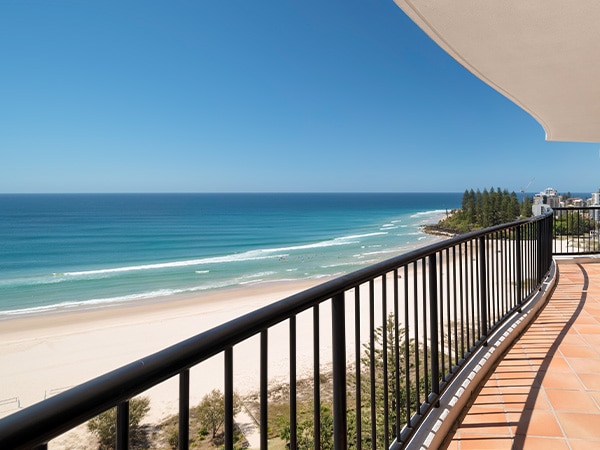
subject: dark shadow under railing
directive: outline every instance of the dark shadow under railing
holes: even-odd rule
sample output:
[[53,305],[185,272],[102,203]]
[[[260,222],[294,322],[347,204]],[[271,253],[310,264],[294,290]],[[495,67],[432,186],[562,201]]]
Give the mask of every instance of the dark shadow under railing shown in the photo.
[[595,254],[600,253],[600,206],[593,207],[559,207],[553,209],[554,220],[553,223],[553,253],[556,255],[576,255]]
[[[46,448],[47,442],[112,407],[117,406],[117,448],[128,448],[128,428],[129,400],[169,378],[179,377],[179,450],[189,447],[190,370],[215,355],[222,354],[224,359],[223,378],[225,402],[224,446],[229,449],[234,448],[234,376],[235,352],[241,342],[259,336],[260,356],[260,409],[258,415],[261,448],[266,450],[268,437],[269,338],[272,327],[287,322],[289,341],[289,448],[299,448],[297,384],[299,372],[297,349],[297,318],[308,314],[312,324],[312,336],[299,336],[313,341],[312,369],[313,405],[329,404],[333,417],[333,430],[324,430],[326,409],[314,407],[313,429],[303,433],[312,439],[311,447],[322,448],[324,439],[331,439],[333,448],[402,448],[429,409],[433,408],[449,380],[457,374],[473,350],[484,343],[488,334],[537,291],[552,262],[552,214],[495,227],[445,240],[335,279],[250,313],[71,389],[0,420],[0,448]],[[330,369],[333,381],[329,393],[321,383],[321,374]],[[330,358],[323,357],[330,345]]]

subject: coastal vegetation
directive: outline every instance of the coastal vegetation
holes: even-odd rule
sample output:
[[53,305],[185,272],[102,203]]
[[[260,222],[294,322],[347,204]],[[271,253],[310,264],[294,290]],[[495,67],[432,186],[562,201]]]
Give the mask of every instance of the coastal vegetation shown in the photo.
[[[385,326],[378,327],[374,332],[374,346],[368,343],[363,345],[360,375],[356,376],[356,371],[350,368],[348,380],[347,419],[349,448],[356,448],[357,432],[357,416],[360,423],[362,448],[370,448],[375,441],[379,446],[384,440],[383,431],[386,422],[389,430],[395,429],[396,418],[394,405],[385,403],[385,399],[399,398],[403,405],[408,391],[412,407],[416,409],[419,396],[422,400],[426,391],[424,378],[425,371],[423,350],[412,339],[406,342],[404,329],[397,326],[391,314]],[[190,448],[209,450],[223,447],[224,397],[222,391],[214,390],[203,397],[199,405],[190,409]],[[141,397],[130,400],[130,424],[131,448],[177,449],[178,443],[178,415],[171,416],[159,424],[140,426],[141,422],[149,410],[149,398]],[[284,450],[289,447],[291,432],[289,414],[289,383],[273,384],[268,391],[268,430],[269,448]],[[312,378],[296,380],[297,424],[297,449],[315,449],[313,392],[314,384]],[[321,394],[320,413],[320,432],[318,447],[325,450],[333,448],[333,388],[331,371],[325,371],[320,375],[319,384]],[[88,429],[97,439],[99,449],[106,450],[114,448],[116,433],[116,407],[88,421]],[[244,396],[234,395],[234,413],[239,413],[243,408],[253,417],[260,417],[259,392]],[[234,433],[234,449],[247,448],[248,444],[240,430],[236,429]],[[407,366],[409,371],[408,379],[417,380],[417,373],[421,374],[419,386],[411,382],[408,390],[405,383]],[[404,424],[407,420],[405,408],[400,408],[399,424]],[[361,398],[359,415],[355,408],[357,391]],[[396,384],[396,371],[401,382]],[[398,345],[391,345],[397,338]]]
[[[356,448],[357,434],[357,416],[360,423],[360,440],[362,448],[370,448],[375,441],[379,447],[384,440],[383,431],[387,423],[388,430],[394,430],[396,421],[395,410],[392,404],[386,404],[384,399],[398,399],[403,406],[408,392],[410,392],[410,402],[415,408],[420,390],[422,399],[425,391],[424,381],[423,350],[417,347],[412,339],[406,342],[404,329],[395,325],[393,315],[389,315],[385,327],[381,326],[374,330],[374,346],[363,344],[364,353],[361,358],[360,377],[355,377],[356,370],[349,370],[347,408],[348,449]],[[312,380],[306,380],[299,384],[305,400],[298,403],[297,449],[306,450],[315,448],[314,424],[313,417],[314,405],[312,400],[308,400],[312,394]],[[321,380],[322,397],[320,407],[320,435],[318,447],[325,450],[333,448],[333,408],[331,396],[323,394],[331,391],[331,374],[323,374]],[[278,406],[272,405],[269,412],[270,422],[269,427],[288,447],[290,438],[289,405],[286,396],[279,396],[283,401]],[[421,375],[419,387],[411,383],[408,389],[404,381],[406,377],[406,348],[408,344],[409,379],[416,380],[417,364]],[[399,424],[407,423],[405,408],[400,408]],[[357,390],[360,394],[360,415],[355,408]],[[399,342],[397,347],[391,344],[396,341],[396,336]],[[387,351],[384,350],[384,342],[388,342]],[[400,381],[396,384],[396,372]]]
[[465,190],[462,199],[461,209],[454,210],[436,225],[425,227],[425,231],[432,233],[455,234],[460,234],[509,222],[524,217],[531,216],[532,201],[530,197],[524,197],[520,203],[515,192],[510,192],[506,189],[495,188],[487,189],[482,190]]
[[577,211],[569,212],[571,211],[558,215],[555,219],[553,224],[555,235],[562,236],[578,236],[586,234],[595,229],[595,223],[589,216],[581,214],[581,213]]
[[[202,426],[200,434],[209,436],[212,441],[216,440],[219,432],[221,431],[225,422],[225,412],[223,406],[225,402],[224,394],[219,390],[214,389],[208,395],[204,396],[197,408],[197,414],[198,420]],[[235,393],[233,401],[233,411],[234,415],[240,412],[241,408],[239,396]]]
[[[117,407],[110,409],[88,421],[87,426],[88,430],[97,438],[99,450],[110,450],[115,447],[116,437]],[[148,448],[147,435],[140,424],[150,410],[150,399],[144,396],[131,399],[129,403],[129,432],[132,448]]]

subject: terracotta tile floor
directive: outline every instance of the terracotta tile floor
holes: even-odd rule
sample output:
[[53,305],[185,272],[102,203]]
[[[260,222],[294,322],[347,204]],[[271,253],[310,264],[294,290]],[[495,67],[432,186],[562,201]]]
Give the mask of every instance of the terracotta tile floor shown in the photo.
[[514,345],[492,373],[457,429],[448,445],[448,449],[545,449],[600,449],[600,259],[558,259],[559,281],[551,299],[531,326]]

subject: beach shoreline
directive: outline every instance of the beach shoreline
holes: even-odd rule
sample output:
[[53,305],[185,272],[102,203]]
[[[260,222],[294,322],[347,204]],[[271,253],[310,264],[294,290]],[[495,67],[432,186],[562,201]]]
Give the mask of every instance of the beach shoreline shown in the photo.
[[[250,312],[327,281],[325,279],[263,283],[197,295],[184,295],[166,301],[162,298],[89,310],[54,311],[3,320],[0,327],[0,365],[3,369],[3,379],[0,388],[0,418],[129,363],[142,358]],[[176,411],[177,394],[170,389],[165,392],[162,388],[153,389],[150,421],[157,421]],[[207,388],[198,388],[192,402],[199,399],[209,386],[222,383],[222,377],[206,378],[206,369],[201,377]],[[243,390],[253,390],[251,386],[245,386],[242,379],[235,384]]]
[[[52,396],[237,318],[331,280],[338,276],[257,282],[214,290],[103,304],[69,306],[5,316],[0,317],[0,364],[3,368],[3,382],[0,388],[0,419]],[[259,391],[260,356],[259,335],[234,346],[234,387],[239,394],[248,395]],[[289,322],[269,328],[269,355],[268,382],[270,386],[287,383],[289,374]],[[190,370],[190,405],[197,405],[203,397],[213,389],[223,390],[223,355],[217,355]],[[151,410],[144,422],[155,424],[178,412],[178,378],[174,377],[143,393],[151,399]],[[312,376],[312,309],[297,316],[297,373],[300,378]],[[322,332],[320,347],[321,371],[325,373],[331,370],[331,331]],[[331,323],[331,305],[328,301],[321,308],[321,327]],[[364,319],[369,315],[368,302],[362,302],[360,314]],[[354,358],[351,337],[347,344],[349,361]],[[375,289],[379,292],[382,283],[376,280]],[[381,319],[381,311],[376,311],[376,317]],[[352,317],[347,317],[348,324],[353,322]],[[445,237],[435,236],[436,241]]]
[[[326,282],[334,277],[260,282],[218,290],[184,294],[118,303],[98,305],[90,307],[60,308],[21,315],[5,316],[0,321],[0,365],[3,369],[3,382],[0,388],[0,418],[41,401],[46,398],[178,343],[196,335],[273,303]],[[176,411],[177,392],[153,392],[152,411],[148,419],[155,422]],[[270,344],[279,348],[283,356],[279,366],[269,370],[269,377],[282,378],[287,370],[283,361],[287,357],[284,343],[289,342],[287,327],[281,330],[270,331]],[[207,388],[197,388],[191,399],[192,405],[215,385],[222,384],[222,376],[206,377],[207,372],[218,372],[222,370],[220,363],[208,362],[211,368],[198,378],[198,382]],[[251,377],[240,374],[235,388],[246,393],[258,390],[256,366]],[[304,355],[304,365],[310,365],[312,357],[312,339],[298,339],[298,353]],[[258,357],[258,353],[252,357],[245,355],[236,359],[237,367],[250,367]],[[299,336],[312,331],[312,324],[298,320]],[[324,307],[323,320],[330,314],[330,307]],[[323,353],[328,353],[327,343],[322,341]],[[323,364],[327,364],[329,358],[324,355]],[[239,353],[244,353],[242,342]]]

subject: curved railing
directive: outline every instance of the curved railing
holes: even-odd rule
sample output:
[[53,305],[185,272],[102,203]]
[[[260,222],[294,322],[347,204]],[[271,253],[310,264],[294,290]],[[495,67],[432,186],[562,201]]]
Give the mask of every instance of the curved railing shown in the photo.
[[553,253],[556,255],[574,255],[595,254],[600,253],[600,206],[592,207],[561,207],[553,208],[552,212],[554,216],[553,229]]
[[[266,449],[268,436],[269,336],[273,326],[286,322],[288,330],[290,448],[298,448],[298,420],[297,381],[306,368],[298,367],[297,338],[312,340],[313,348],[309,370],[313,387],[313,405],[329,403],[333,412],[333,433],[322,433],[322,409],[315,406],[312,432],[315,448],[331,434],[335,449],[402,447],[452,378],[456,376],[471,353],[485,341],[487,335],[537,291],[552,262],[552,214],[450,238],[335,279],[250,313],[48,399],[0,420],[0,448],[45,448],[48,441],[90,419],[109,408],[117,406],[117,448],[128,448],[128,430],[129,400],[169,378],[179,377],[179,449],[187,449],[189,444],[190,371],[202,370],[202,362],[218,354],[224,355],[223,380],[225,400],[225,449],[234,447],[234,365],[239,344],[256,335],[260,350],[260,404],[258,416],[261,448]],[[312,327],[311,336],[298,336],[297,319],[308,317]],[[332,371],[332,392],[325,392],[321,380],[324,371]],[[330,347],[330,358],[322,355]]]

